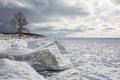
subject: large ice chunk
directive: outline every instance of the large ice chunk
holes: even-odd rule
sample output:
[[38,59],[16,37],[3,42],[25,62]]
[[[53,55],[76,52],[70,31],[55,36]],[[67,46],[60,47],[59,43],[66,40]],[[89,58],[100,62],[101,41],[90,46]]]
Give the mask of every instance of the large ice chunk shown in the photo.
[[49,47],[45,48],[41,50],[39,50],[39,49],[35,51],[31,54],[30,53],[30,57],[31,55],[35,57],[33,57],[34,59],[33,58],[34,63],[37,63],[49,68],[49,69],[58,70],[63,70],[68,68],[72,66],[70,60],[65,58],[66,57],[62,56],[59,50],[56,45],[52,45]]
[[60,40],[54,40],[54,42],[57,46],[61,54],[65,54],[68,53],[68,52],[64,46],[63,42]]
[[13,61],[6,59],[0,59],[0,80],[45,80],[45,78],[36,72],[28,63],[17,61]]

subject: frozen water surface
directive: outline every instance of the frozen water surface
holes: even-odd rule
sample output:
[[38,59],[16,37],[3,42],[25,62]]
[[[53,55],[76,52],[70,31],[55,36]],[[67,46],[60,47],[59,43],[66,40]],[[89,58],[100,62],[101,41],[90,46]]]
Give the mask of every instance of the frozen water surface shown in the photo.
[[120,80],[120,39],[64,39],[62,40],[64,44],[64,45],[67,49],[68,50],[68,54],[62,54],[65,56],[70,58],[74,67],[70,69],[63,71],[59,72],[55,72],[51,73],[50,72],[46,72],[47,74],[49,73],[53,75],[48,79],[51,80]]

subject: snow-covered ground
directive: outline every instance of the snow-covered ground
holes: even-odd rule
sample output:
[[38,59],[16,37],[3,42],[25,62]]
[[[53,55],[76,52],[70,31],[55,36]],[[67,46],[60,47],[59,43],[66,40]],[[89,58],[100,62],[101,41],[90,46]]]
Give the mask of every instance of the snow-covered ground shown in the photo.
[[[26,39],[22,38],[24,39],[6,39],[8,40],[1,39],[0,42],[0,56],[7,53],[11,54],[6,56],[12,57],[10,55],[18,54],[19,56],[22,55],[27,54],[27,55],[31,53],[31,52],[40,51],[43,49],[50,48],[45,51],[46,54],[47,53],[53,55],[59,63],[59,58],[61,56],[64,57],[63,61],[65,61],[65,58],[68,59],[70,58],[71,61],[73,66],[66,70],[62,71],[47,70],[39,71],[37,72],[39,73],[46,77],[49,80],[120,80],[120,43],[120,39],[63,39],[62,42],[63,42],[65,47],[61,47],[64,45],[62,45],[57,43],[54,39],[42,38],[34,38]],[[64,52],[65,50],[65,48],[66,48],[68,52]],[[44,53],[44,50],[43,52],[39,52],[39,54],[40,54]],[[52,56],[50,60],[52,61]],[[57,44],[56,46],[53,44]],[[59,51],[57,49],[58,47]],[[37,57],[39,57],[38,54]],[[39,60],[39,58],[36,59]],[[44,63],[47,64],[47,62]],[[45,57],[46,55],[43,57]],[[49,52],[46,52],[47,51]]]
[[36,50],[34,49],[45,47],[45,45],[49,44],[53,41],[45,40],[47,39],[43,39],[39,38],[41,39],[12,39],[4,40],[0,40],[0,52],[2,52],[12,54],[16,53],[17,54],[26,54],[31,53],[29,52]]
[[65,57],[60,53],[62,51],[59,48],[59,46],[62,47],[59,45],[57,44],[52,39],[39,38],[35,39],[36,38],[32,39],[34,38],[30,39],[12,39],[4,40],[0,40],[0,58],[8,58],[12,60],[26,61],[28,62],[37,69],[35,65],[42,65],[42,66],[56,70],[62,70],[67,68],[71,65],[69,60],[67,58],[63,58]]
[[67,40],[63,40],[65,45],[65,46],[69,52],[70,53],[65,56],[70,58],[72,62],[74,67],[65,71],[56,73],[53,74],[56,74],[52,76],[50,80],[120,80],[120,39],[65,39]]
[[37,73],[30,65],[24,62],[17,61],[13,61],[6,59],[0,59],[0,80],[45,80],[45,78]]
[[[30,65],[36,70],[41,70],[39,71],[48,70],[64,70],[69,68],[73,66],[72,65],[69,59],[64,57],[64,55],[62,55],[65,51],[63,52],[63,48],[65,50],[65,48],[60,44],[62,43],[58,43],[60,42],[53,39],[43,38],[23,37],[22,36],[19,40],[19,36],[17,39],[15,36],[13,37],[10,36],[9,38],[5,39],[3,35],[1,40],[0,38],[0,59],[7,58],[14,61],[23,61],[29,63],[29,65]],[[61,51],[61,47],[62,49]],[[62,52],[62,54],[60,53]]]

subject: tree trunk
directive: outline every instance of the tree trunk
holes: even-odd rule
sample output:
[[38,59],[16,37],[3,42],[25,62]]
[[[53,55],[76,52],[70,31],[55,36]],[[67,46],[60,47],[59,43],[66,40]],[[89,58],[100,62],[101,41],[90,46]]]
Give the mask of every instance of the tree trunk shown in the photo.
[[20,25],[19,28],[17,32],[18,35],[19,33],[19,39],[22,35],[22,27]]

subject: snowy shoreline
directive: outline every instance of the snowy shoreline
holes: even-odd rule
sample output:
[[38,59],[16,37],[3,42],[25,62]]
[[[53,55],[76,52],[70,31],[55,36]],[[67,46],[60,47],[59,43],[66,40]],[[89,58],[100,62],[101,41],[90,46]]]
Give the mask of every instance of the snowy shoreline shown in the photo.
[[6,59],[0,59],[0,80],[46,80],[43,76],[39,74],[27,63],[19,61],[14,61]]
[[10,33],[3,33],[5,34],[0,33],[0,40],[3,40],[14,39],[12,38],[17,39],[21,39],[19,38],[24,39],[28,38],[26,39],[37,38],[44,38],[46,36],[34,34],[24,33],[23,34],[20,38],[19,35],[20,34]]
[[[35,69],[36,69],[39,74],[44,76],[46,80],[118,80],[120,79],[119,74],[120,76],[120,57],[119,59],[120,53],[120,39],[95,39],[66,39],[62,40],[62,42],[58,41],[54,39],[44,38],[32,38],[28,39],[24,38],[20,39],[12,38],[13,39],[1,40],[0,41],[1,46],[0,44],[1,58],[6,57],[13,61],[18,60],[18,59],[23,61],[21,62],[29,63]],[[64,70],[60,70],[58,69],[66,69]],[[66,63],[66,59],[68,60]],[[10,55],[7,54],[9,53]],[[33,80],[35,79],[30,79]],[[63,45],[62,43],[63,41]],[[62,63],[62,67],[61,65]],[[72,63],[72,67],[71,65]],[[66,66],[67,64],[67,68]]]
[[[11,60],[14,61],[20,61],[29,63],[29,65],[30,65],[36,70],[43,70],[47,69],[52,70],[63,70],[68,68],[72,66],[70,60],[64,57],[61,52],[63,52],[60,49],[62,46],[64,50],[64,46],[60,45],[62,44],[58,42],[54,42],[54,39],[43,38],[39,37],[40,38],[36,37],[33,37],[24,35],[20,38],[19,39],[18,35],[5,35],[1,34],[0,37],[0,59],[2,59],[4,60],[4,58],[10,59],[8,60],[7,61]],[[0,80],[4,80],[5,79],[0,79]],[[29,79],[25,79],[23,80],[27,80]],[[30,79],[33,80],[35,79]]]

